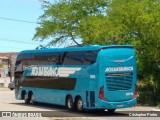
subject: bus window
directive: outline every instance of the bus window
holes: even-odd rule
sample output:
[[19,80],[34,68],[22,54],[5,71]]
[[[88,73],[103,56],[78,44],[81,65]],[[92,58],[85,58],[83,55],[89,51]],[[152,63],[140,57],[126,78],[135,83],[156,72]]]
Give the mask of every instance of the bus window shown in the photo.
[[96,62],[97,55],[98,51],[87,51],[84,53],[85,55],[84,54],[85,64],[92,64]]
[[70,65],[76,65],[81,64],[85,64],[84,61],[84,52],[79,52],[75,51],[77,52],[73,51],[75,52],[67,52],[64,60],[63,64]]
[[77,64],[82,65],[87,65],[95,63],[97,56],[97,51],[75,51],[73,52],[67,52],[64,60],[63,64],[69,65],[70,64],[79,65]]

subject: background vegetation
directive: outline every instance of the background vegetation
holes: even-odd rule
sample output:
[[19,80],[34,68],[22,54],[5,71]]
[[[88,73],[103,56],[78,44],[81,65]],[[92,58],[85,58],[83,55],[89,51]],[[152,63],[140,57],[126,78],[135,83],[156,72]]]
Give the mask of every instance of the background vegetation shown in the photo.
[[158,0],[58,0],[57,2],[51,3],[46,1],[42,1],[42,6],[44,13],[39,20],[39,27],[37,27],[35,35],[33,39],[43,41],[47,39],[51,39],[46,45],[40,47],[49,47],[58,44],[72,43],[73,42],[78,45],[82,43],[91,45],[92,44],[108,45],[109,44],[132,44],[135,48],[137,55],[138,84],[139,100],[139,104],[155,105],[160,104],[160,1]]

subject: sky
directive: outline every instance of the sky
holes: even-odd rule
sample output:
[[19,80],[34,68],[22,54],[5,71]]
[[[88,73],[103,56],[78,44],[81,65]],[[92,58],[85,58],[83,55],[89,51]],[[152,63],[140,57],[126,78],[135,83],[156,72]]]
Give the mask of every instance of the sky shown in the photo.
[[39,16],[40,16],[43,14],[43,10],[41,8],[41,2],[38,0],[0,0],[0,53],[9,52],[19,52],[25,50],[34,49],[41,44],[41,43],[37,41],[33,41],[32,39],[35,33],[35,28],[39,25],[37,24],[38,20]]

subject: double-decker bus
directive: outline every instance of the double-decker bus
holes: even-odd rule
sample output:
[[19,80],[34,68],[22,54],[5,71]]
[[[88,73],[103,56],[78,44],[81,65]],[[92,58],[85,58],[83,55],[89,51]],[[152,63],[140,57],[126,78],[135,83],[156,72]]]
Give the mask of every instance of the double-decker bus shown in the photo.
[[67,48],[55,48],[51,49],[31,50],[21,51],[17,57],[15,68],[15,93],[16,99],[23,100],[27,104],[44,103],[62,105],[66,106],[70,110],[75,110],[79,111],[88,110],[97,110],[95,109],[104,110],[106,109],[110,112],[114,112],[118,108],[125,108],[135,106],[137,101],[136,90],[136,63],[135,52],[133,47],[129,45],[121,45],[101,46],[95,45],[97,46],[90,46]]

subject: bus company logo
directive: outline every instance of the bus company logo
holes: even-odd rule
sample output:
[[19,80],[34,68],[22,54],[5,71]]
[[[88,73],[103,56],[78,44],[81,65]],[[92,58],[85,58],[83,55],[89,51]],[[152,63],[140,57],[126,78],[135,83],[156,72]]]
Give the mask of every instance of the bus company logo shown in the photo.
[[80,68],[72,68],[58,67],[60,68],[56,67],[31,67],[31,76],[50,76],[59,77],[57,76],[62,77],[67,77],[72,74],[73,74],[78,71],[82,69]]
[[47,67],[32,67],[31,72],[31,76],[56,76],[57,70],[57,68]]
[[106,72],[122,72],[129,71],[133,71],[133,66],[128,66],[130,67],[107,67],[105,71]]

